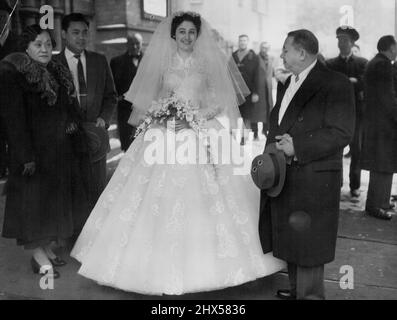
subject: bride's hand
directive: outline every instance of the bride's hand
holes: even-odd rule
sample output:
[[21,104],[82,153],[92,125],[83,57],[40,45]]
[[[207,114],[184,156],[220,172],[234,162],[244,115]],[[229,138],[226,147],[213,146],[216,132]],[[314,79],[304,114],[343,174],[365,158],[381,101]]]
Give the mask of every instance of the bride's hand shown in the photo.
[[181,130],[189,128],[189,125],[187,121],[185,120],[175,120],[175,126],[174,128],[176,132]]

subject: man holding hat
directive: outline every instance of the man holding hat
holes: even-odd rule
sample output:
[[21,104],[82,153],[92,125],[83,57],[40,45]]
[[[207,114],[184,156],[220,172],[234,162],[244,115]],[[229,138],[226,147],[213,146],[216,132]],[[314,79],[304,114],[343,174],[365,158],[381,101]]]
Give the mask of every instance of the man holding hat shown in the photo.
[[[265,154],[279,152],[285,157],[286,169],[284,178],[282,168],[284,163],[274,154],[271,161],[259,158],[253,160],[252,175],[257,185],[262,189],[261,196],[259,231],[264,254],[273,251],[274,256],[287,262],[290,282],[290,290],[279,290],[276,295],[281,299],[325,299],[324,286],[324,265],[334,260],[338,225],[343,148],[350,142],[353,135],[354,121],[354,95],[352,85],[344,75],[330,70],[318,61],[319,42],[314,34],[307,30],[299,30],[289,33],[284,45],[281,57],[287,70],[292,73],[284,85],[279,83],[276,104],[270,115],[270,129]],[[258,171],[264,172],[264,161],[275,167],[275,180],[272,174],[257,174]],[[272,182],[261,183],[256,176],[264,177]],[[280,180],[283,184],[279,189]]]
[[355,43],[360,37],[356,29],[349,26],[341,26],[336,31],[340,53],[338,57],[326,61],[328,68],[341,73],[347,76],[354,87],[355,94],[356,124],[353,140],[350,145],[351,160],[349,177],[350,181],[350,193],[353,198],[357,198],[360,196],[361,174],[360,159],[362,143],[362,126],[364,98],[364,82],[363,80],[366,66],[368,62],[365,58],[359,57],[353,54],[353,50]]
[[[9,4],[8,0],[0,0],[0,61],[8,55],[16,51],[17,51],[17,41],[15,36],[11,31],[10,21],[10,16],[12,9]],[[6,140],[5,133],[2,128],[4,127],[0,122],[0,178],[5,177],[7,166],[7,145]],[[1,107],[1,100],[0,102],[0,109]]]

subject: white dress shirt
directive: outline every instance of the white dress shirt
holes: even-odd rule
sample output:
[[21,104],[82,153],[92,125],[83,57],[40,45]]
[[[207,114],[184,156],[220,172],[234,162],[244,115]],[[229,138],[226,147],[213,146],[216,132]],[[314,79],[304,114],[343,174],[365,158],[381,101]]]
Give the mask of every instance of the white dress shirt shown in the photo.
[[303,83],[306,79],[310,72],[315,66],[317,62],[317,60],[315,60],[312,64],[300,73],[299,75],[295,76],[293,75],[290,82],[289,86],[286,91],[281,104],[279,112],[278,123],[280,125],[285,114],[292,100],[297,92],[300,88]]
[[[75,55],[74,53],[69,50],[69,49],[65,48],[65,56],[70,70],[73,76],[75,88],[77,93],[81,91],[79,91],[78,70],[78,59],[74,57]],[[80,58],[83,66],[84,75],[86,83],[87,83],[87,75],[86,58],[84,50],[81,54]],[[80,98],[78,94],[77,96],[80,103]]]

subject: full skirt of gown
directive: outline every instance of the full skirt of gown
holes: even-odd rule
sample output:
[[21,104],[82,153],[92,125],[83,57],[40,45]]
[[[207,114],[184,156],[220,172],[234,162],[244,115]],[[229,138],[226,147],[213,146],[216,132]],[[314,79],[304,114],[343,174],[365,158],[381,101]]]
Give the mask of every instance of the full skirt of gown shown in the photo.
[[[260,194],[249,175],[233,175],[233,165],[193,164],[166,164],[152,163],[148,160],[155,153],[153,147],[164,146],[165,162],[186,146],[181,142],[176,143],[175,149],[170,147],[170,139],[155,142],[149,141],[141,134],[135,140],[122,159],[107,187],[99,199],[73,249],[71,255],[82,264],[78,273],[103,285],[127,291],[150,295],[173,295],[216,290],[239,285],[277,272],[285,267],[285,263],[273,257],[272,253],[263,254],[258,233],[259,207]],[[207,146],[198,139],[193,131],[188,129],[186,133],[190,138],[188,146],[205,153]],[[166,128],[158,128],[158,132],[165,134]]]

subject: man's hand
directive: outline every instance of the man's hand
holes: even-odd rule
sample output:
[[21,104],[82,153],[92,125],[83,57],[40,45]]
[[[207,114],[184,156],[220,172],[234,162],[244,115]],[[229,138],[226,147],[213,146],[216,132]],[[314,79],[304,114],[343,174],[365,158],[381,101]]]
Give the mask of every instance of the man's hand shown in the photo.
[[72,134],[78,130],[77,124],[73,122],[74,123],[71,123],[67,126],[66,131],[67,134]]
[[36,166],[35,162],[32,162],[24,164],[24,169],[22,173],[23,176],[31,176],[35,173],[36,167]]
[[295,151],[293,142],[293,138],[289,135],[287,134],[285,134],[281,136],[276,136],[276,140],[278,140],[278,142],[276,142],[276,148],[281,151],[283,151],[287,158],[288,157],[295,157]]
[[106,123],[104,119],[103,121],[103,119],[99,117],[97,120],[96,125],[96,127],[100,127],[104,129],[106,129]]
[[254,93],[254,95],[253,93],[251,99],[252,103],[258,103],[259,101],[259,95]]

